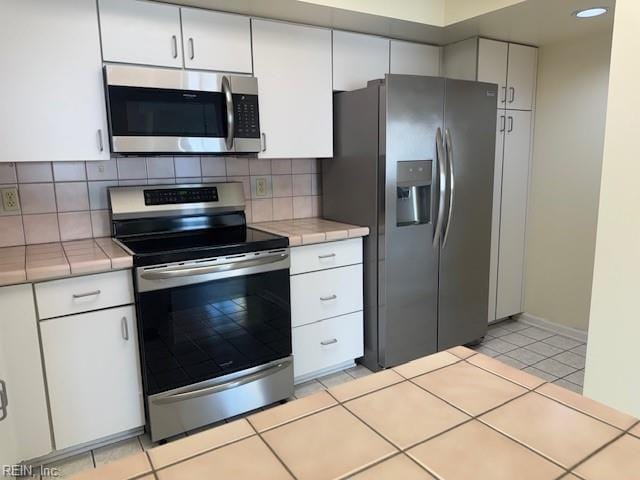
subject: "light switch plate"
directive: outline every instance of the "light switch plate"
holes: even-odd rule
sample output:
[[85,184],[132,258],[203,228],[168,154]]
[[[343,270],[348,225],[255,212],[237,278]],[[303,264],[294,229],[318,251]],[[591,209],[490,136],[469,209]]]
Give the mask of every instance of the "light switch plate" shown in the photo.
[[7,187],[0,190],[2,201],[2,207],[5,212],[14,212],[20,210],[20,205],[17,187]]

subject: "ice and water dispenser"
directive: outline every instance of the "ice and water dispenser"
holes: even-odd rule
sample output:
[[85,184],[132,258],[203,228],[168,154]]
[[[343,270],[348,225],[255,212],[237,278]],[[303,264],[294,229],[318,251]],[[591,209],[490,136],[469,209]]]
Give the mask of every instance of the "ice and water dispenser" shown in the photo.
[[397,208],[396,217],[398,226],[405,226],[429,223],[431,210],[432,162],[431,160],[421,160],[419,161],[401,161],[397,162],[397,195],[396,204]]

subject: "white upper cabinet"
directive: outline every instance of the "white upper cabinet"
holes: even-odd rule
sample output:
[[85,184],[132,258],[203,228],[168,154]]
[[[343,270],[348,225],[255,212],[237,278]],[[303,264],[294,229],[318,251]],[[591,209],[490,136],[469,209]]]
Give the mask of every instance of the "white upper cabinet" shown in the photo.
[[496,318],[502,318],[522,312],[523,305],[524,260],[526,228],[527,197],[528,193],[531,140],[531,112],[510,110],[506,112],[506,130],[504,138],[504,152],[502,168],[502,185],[498,269]]
[[254,74],[258,78],[260,122],[264,143],[260,158],[292,158],[331,157],[333,153],[332,131],[332,62],[330,30],[271,21],[252,19]]
[[10,465],[46,455],[52,450],[44,380],[33,293],[31,283],[0,288],[0,309],[3,313],[0,317],[0,465]]
[[184,51],[184,64],[186,68],[244,73],[252,73],[251,40],[250,18],[242,16],[191,8],[181,8]]
[[537,63],[537,48],[516,44],[484,39],[479,39],[478,48],[478,80],[498,84],[500,88],[498,107],[517,110],[531,110],[534,103]]
[[0,91],[0,162],[87,160],[103,160],[109,157],[98,21],[95,0],[58,0],[54,2],[37,0],[2,0],[0,4],[0,18],[6,19],[0,29],[0,57],[2,61],[2,87]]
[[507,78],[508,53],[509,45],[508,43],[480,38],[478,45],[477,81],[499,84],[499,91],[498,108],[505,108],[507,93],[507,88],[506,84]]
[[183,67],[182,51],[183,53],[180,19],[180,10],[177,6],[159,3],[135,0],[99,0],[100,21],[103,55],[104,61],[130,63],[172,67]]
[[390,40],[390,73],[395,74],[401,74],[431,76],[439,76],[441,63],[441,47],[409,42],[394,40]]
[[333,90],[346,91],[364,88],[370,80],[384,78],[385,74],[389,73],[389,40],[384,38],[374,36],[341,31],[333,31]]
[[531,110],[533,106],[534,102],[537,66],[537,48],[515,44],[509,44],[509,50],[507,76],[508,95],[506,104],[508,109],[527,110]]

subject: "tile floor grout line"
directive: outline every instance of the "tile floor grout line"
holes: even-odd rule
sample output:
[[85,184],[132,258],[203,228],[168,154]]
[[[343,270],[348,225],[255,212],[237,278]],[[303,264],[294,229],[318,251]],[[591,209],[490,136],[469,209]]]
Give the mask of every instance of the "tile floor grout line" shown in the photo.
[[572,466],[568,471],[573,472],[577,468],[582,465],[602,451],[607,448],[614,443],[625,436],[632,427],[629,428],[629,429],[622,431],[616,436],[612,439],[600,447]]
[[250,426],[255,432],[258,437],[272,453],[290,475],[293,479],[297,480],[297,478],[294,474],[289,467],[266,440],[262,436],[258,430],[247,420]]

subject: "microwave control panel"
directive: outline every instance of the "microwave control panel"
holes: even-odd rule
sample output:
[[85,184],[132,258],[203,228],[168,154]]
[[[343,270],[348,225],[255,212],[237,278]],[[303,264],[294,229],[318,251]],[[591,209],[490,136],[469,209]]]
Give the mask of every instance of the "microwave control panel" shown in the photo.
[[259,138],[260,134],[258,108],[258,95],[233,94],[235,129],[235,138]]

